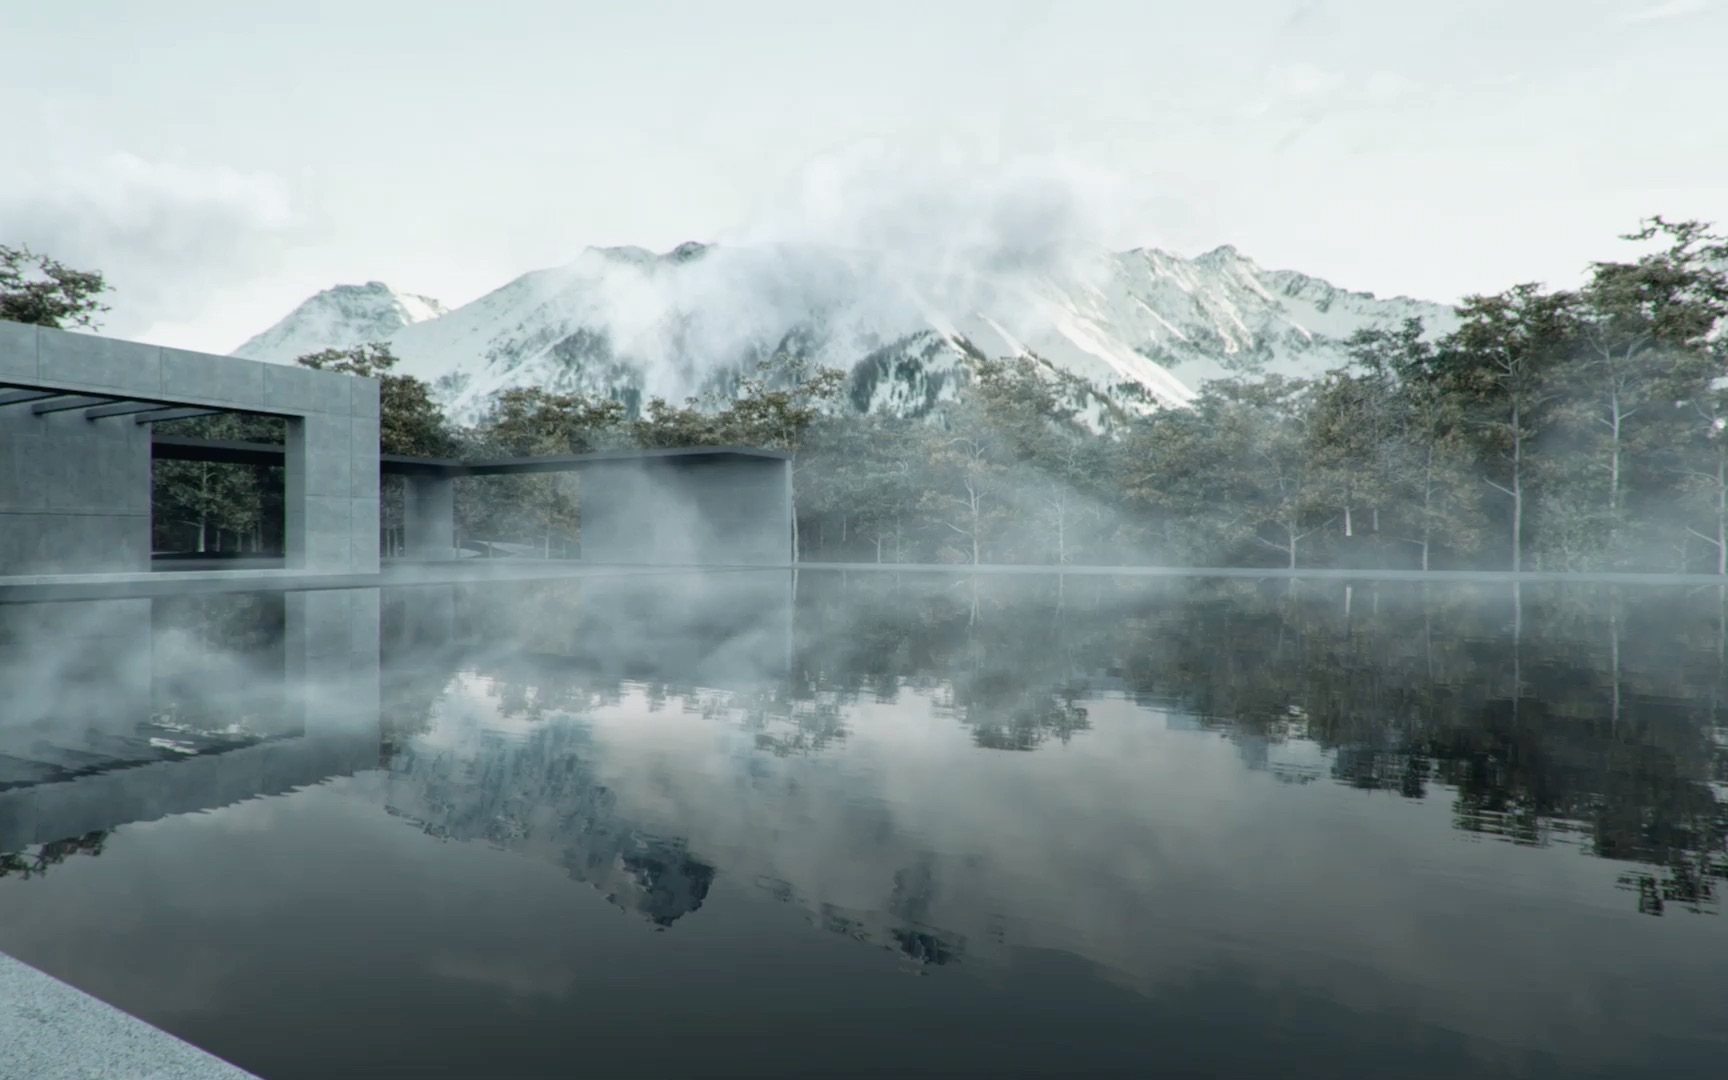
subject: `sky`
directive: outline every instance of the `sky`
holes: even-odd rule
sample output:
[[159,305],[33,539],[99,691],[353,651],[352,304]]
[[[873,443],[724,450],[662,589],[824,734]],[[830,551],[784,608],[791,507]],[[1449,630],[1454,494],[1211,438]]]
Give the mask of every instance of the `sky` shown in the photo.
[[[1350,288],[1447,302],[1529,280],[1574,285],[1589,262],[1629,253],[1618,237],[1652,213],[1728,224],[1728,0],[1093,0],[488,0],[177,0],[0,1],[0,98],[9,104],[0,150],[0,243],[24,243],[82,268],[103,269],[114,288],[105,333],[225,353],[324,287],[375,280],[456,305],[595,244],[668,249],[683,241],[860,235],[848,208],[871,191],[873,221],[936,206],[973,214],[958,230],[1049,229],[1048,214],[1112,249],[1153,246],[1191,256],[1228,242],[1265,267],[1298,269]],[[1051,196],[1052,176],[1074,180],[1066,199]],[[865,230],[891,244],[908,229]]]

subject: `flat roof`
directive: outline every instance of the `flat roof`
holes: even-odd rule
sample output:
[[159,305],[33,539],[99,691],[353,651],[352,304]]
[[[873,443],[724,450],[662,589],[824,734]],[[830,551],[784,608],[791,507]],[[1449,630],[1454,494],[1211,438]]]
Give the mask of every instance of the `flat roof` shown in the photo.
[[[750,460],[767,462],[792,460],[792,453],[735,446],[614,450],[577,454],[466,461],[452,459],[379,454],[380,468],[384,474],[461,476],[522,474],[579,470],[586,467],[616,464],[662,464],[668,466],[688,466]],[[281,445],[201,439],[157,434],[152,439],[153,458],[262,465],[280,465],[285,451]]]

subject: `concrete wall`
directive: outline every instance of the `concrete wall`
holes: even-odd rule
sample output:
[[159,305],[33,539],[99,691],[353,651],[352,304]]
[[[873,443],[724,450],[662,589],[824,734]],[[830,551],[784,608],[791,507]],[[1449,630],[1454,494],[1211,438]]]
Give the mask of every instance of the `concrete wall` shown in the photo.
[[[378,382],[340,374],[199,353],[0,321],[0,383],[258,412],[287,417],[289,430],[285,467],[287,521],[286,564],[289,568],[344,573],[378,570],[379,418]],[[81,411],[36,416],[24,404],[0,407],[0,576],[16,574],[148,571],[150,543],[150,428],[129,415],[87,421]]]
[[125,416],[91,424],[78,412],[32,415],[28,404],[0,408],[0,574],[148,571],[151,545],[150,429]]
[[459,556],[455,545],[455,498],[454,481],[448,476],[406,476],[404,493],[404,557],[419,560],[448,560]]
[[579,497],[582,560],[586,562],[671,564],[786,565],[792,561],[791,462],[775,458],[708,459],[693,457],[596,463],[583,469]]

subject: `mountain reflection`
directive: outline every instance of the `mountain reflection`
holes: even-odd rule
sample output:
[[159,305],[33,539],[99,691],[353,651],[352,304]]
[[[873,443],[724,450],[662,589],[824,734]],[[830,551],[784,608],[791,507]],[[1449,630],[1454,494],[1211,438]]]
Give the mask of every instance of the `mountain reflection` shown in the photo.
[[715,875],[714,868],[691,856],[680,841],[646,835],[618,816],[616,793],[596,780],[591,769],[593,746],[582,726],[551,722],[515,737],[455,723],[442,725],[435,737],[414,741],[388,760],[385,810],[434,837],[458,841],[480,841],[515,853],[544,858],[604,893],[608,901],[664,927],[700,908]]

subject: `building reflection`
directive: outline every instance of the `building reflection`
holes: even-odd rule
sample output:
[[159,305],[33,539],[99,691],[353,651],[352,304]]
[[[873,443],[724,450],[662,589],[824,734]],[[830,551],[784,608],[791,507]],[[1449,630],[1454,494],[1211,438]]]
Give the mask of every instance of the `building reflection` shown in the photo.
[[226,648],[235,603],[203,601],[166,605],[148,600],[94,601],[0,606],[7,658],[0,676],[9,706],[0,722],[0,839],[0,872],[39,872],[71,852],[99,853],[103,836],[119,827],[288,791],[376,766],[378,741],[377,590],[293,594],[239,603],[250,638]]

